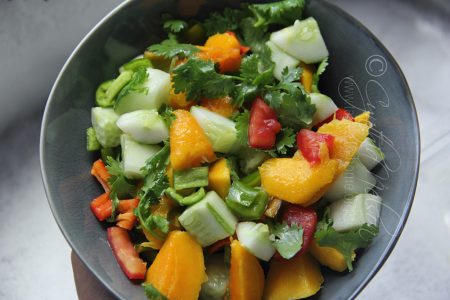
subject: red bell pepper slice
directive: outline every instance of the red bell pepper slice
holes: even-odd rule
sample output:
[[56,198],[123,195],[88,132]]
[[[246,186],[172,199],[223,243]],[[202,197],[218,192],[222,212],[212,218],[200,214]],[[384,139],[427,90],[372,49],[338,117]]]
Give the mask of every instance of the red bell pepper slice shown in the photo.
[[109,193],[106,192],[101,195],[93,200],[90,205],[90,207],[93,213],[97,218],[99,221],[103,221],[111,216],[112,210],[112,202],[110,198],[109,197]]
[[250,115],[250,122],[248,131],[249,139],[249,145],[254,148],[261,149],[271,149],[275,144],[276,140],[276,136],[281,129],[281,125],[278,121],[275,111],[266,104],[262,99],[258,97],[253,103],[251,108]]
[[[317,220],[317,215],[313,208],[305,208],[301,206],[292,204],[287,204],[283,212],[282,217],[282,221],[287,223],[290,227],[293,223],[299,225],[303,228],[303,239],[302,246],[300,250],[296,255],[297,256],[307,252],[314,237],[314,234],[316,230]],[[276,259],[282,258],[280,254],[276,251],[275,256]]]
[[110,190],[110,186],[108,181],[111,176],[108,171],[104,163],[101,159],[99,159],[93,163],[91,170],[91,175],[95,176],[102,186],[104,188],[105,192],[109,192]]
[[314,127],[319,128],[323,125],[330,122],[335,119],[340,120],[346,119],[352,121],[354,121],[354,119],[350,112],[342,108],[338,108],[334,113]]
[[131,241],[127,230],[122,228],[116,227],[109,227],[107,230],[107,237],[109,244],[112,249],[113,253],[117,260],[121,268],[125,274],[129,279],[144,279],[146,271],[146,263],[140,258],[133,245]]
[[305,129],[301,129],[297,135],[297,145],[303,156],[311,165],[314,165],[320,163],[320,143],[326,143],[329,153],[332,152],[334,140],[334,136],[326,134],[320,134],[310,130]]
[[231,244],[231,240],[230,237],[226,237],[228,238],[225,238],[216,242],[210,246],[209,246],[207,251],[208,251],[209,254],[212,254],[220,250],[226,246]]
[[116,220],[117,221],[116,226],[129,230],[133,228],[135,223],[137,219],[136,215],[134,213],[134,209],[138,206],[139,202],[139,199],[130,199],[126,200],[120,200],[119,203],[118,209],[119,213]]

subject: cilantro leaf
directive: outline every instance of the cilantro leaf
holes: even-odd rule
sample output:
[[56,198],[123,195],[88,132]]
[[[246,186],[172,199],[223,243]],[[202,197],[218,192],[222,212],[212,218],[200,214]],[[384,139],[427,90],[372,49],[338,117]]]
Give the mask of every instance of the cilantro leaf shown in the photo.
[[344,257],[349,271],[353,271],[352,261],[352,257],[355,250],[359,248],[363,248],[367,247],[378,233],[378,226],[372,225],[364,224],[358,228],[345,232],[337,232],[332,226],[333,222],[329,215],[329,209],[327,209],[324,214],[323,219],[317,224],[317,228],[314,237],[319,246],[332,247],[339,251]]
[[114,106],[116,106],[118,102],[119,103],[122,98],[132,93],[148,94],[148,89],[147,87],[143,87],[143,85],[148,79],[148,74],[145,67],[139,67],[133,74],[130,81],[123,87],[116,98]]
[[143,283],[142,285],[144,289],[144,292],[148,299],[151,300],[167,300],[169,299],[165,296],[159,291],[150,283]]
[[234,31],[238,29],[239,22],[246,14],[246,12],[242,10],[229,8],[225,8],[222,13],[217,12],[213,12],[204,22],[204,26],[207,37],[217,33],[223,33],[227,31]]
[[187,28],[188,26],[187,22],[183,21],[184,20],[173,19],[171,15],[169,14],[166,14],[162,15],[162,17],[163,22],[164,20],[163,27],[168,33],[178,33]]
[[248,146],[248,130],[250,118],[250,113],[248,110],[244,110],[244,111],[237,116],[236,115],[235,121],[235,125],[237,132],[237,138],[241,145],[246,146]]
[[257,53],[261,51],[266,46],[265,44],[269,39],[269,34],[266,27],[254,27],[255,20],[249,17],[242,20],[239,25],[241,30],[242,40],[243,44],[251,47],[252,53]]
[[286,127],[282,129],[281,133],[280,133],[276,143],[276,151],[282,155],[286,155],[288,148],[292,148],[294,145],[296,141],[296,137],[294,131],[290,128]]
[[282,125],[296,130],[307,127],[312,124],[312,118],[316,110],[315,106],[310,101],[309,97],[303,89],[299,81],[301,74],[301,69],[298,68],[289,70],[285,68],[282,74],[282,78],[279,84],[267,90],[264,98],[271,107],[276,110]]
[[283,258],[288,259],[292,258],[301,248],[303,243],[303,229],[300,225],[296,224],[288,225],[285,223],[275,223],[271,228],[271,232],[270,239],[273,245],[277,250]]
[[319,91],[318,86],[320,77],[325,71],[329,63],[328,62],[328,57],[327,57],[320,63],[317,69],[317,70],[313,76],[312,91],[316,93],[320,92]]
[[301,19],[301,17],[305,4],[305,0],[284,0],[279,2],[262,4],[254,4],[249,6],[250,11],[253,13],[256,18],[256,23],[253,25],[256,27],[266,26],[271,24],[290,25],[297,19]]
[[173,108],[165,104],[163,104],[159,110],[159,113],[163,119],[164,123],[166,124],[167,128],[170,128],[171,124],[175,119],[176,118],[174,114],[173,113]]
[[169,187],[169,182],[166,173],[166,169],[169,162],[170,149],[168,143],[164,147],[149,159],[147,160],[146,164],[142,169],[144,176],[144,184],[139,192],[140,200],[139,204],[135,211],[135,215],[139,218],[140,224],[148,231],[153,233],[155,228],[160,228],[163,233],[166,227],[165,222],[156,216],[151,215],[150,205],[158,203],[165,189]]
[[274,80],[273,72],[275,64],[271,61],[270,54],[270,49],[267,47],[263,47],[259,53],[254,53],[250,55],[245,57],[242,61],[240,69],[241,77],[250,81],[254,86],[271,84]]
[[200,51],[196,46],[189,44],[178,43],[175,39],[167,39],[158,44],[154,44],[148,47],[147,50],[155,54],[155,55],[162,56],[168,59],[173,58],[177,56],[183,58],[191,56],[196,53]]
[[205,98],[219,98],[231,94],[235,86],[235,84],[231,76],[220,74],[216,72],[214,64],[212,61],[193,58],[178,66],[173,69],[173,86],[176,93],[186,93],[187,99],[196,101]]
[[108,218],[108,222],[114,222],[116,218],[116,213],[119,203],[119,197],[124,198],[128,196],[134,196],[136,189],[135,185],[132,183],[125,177],[123,169],[120,162],[108,156],[106,160],[106,167],[108,171],[111,176],[108,180],[111,188],[109,197],[112,201],[112,210],[110,218]]

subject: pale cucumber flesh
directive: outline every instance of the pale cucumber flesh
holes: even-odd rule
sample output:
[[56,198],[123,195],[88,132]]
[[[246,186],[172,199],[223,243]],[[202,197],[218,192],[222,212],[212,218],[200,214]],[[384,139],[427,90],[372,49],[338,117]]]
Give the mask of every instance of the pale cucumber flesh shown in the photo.
[[169,134],[168,128],[162,118],[155,109],[151,110],[139,110],[128,113],[121,115],[117,122],[118,127],[124,132],[128,134],[135,140],[142,143],[151,144],[156,144],[168,138]]
[[309,96],[310,94],[311,103],[315,105],[316,107],[316,111],[313,117],[313,120],[312,125],[314,126],[323,121],[333,114],[338,108],[330,97],[320,93],[310,93]]
[[268,224],[249,222],[242,222],[237,225],[236,232],[238,239],[242,246],[246,248],[250,252],[257,257],[265,261],[269,261],[271,257],[272,257],[276,250],[271,241],[270,240],[270,234]]
[[364,141],[361,145],[356,156],[358,157],[361,162],[365,165],[368,170],[372,169],[383,160],[384,160],[384,154],[379,147],[377,147],[373,141],[373,140],[368,137]]
[[271,41],[267,41],[266,44],[270,49],[271,51],[271,57],[272,63],[273,61],[275,65],[274,68],[274,77],[280,81],[282,77],[282,73],[285,68],[291,69],[294,68],[299,65],[300,61],[297,59],[291,56],[282,50]]
[[133,179],[141,179],[143,176],[141,169],[145,166],[146,161],[159,151],[162,147],[155,145],[148,145],[142,144],[134,140],[129,136],[124,133],[121,137],[122,159],[123,166],[125,177]]
[[91,111],[91,119],[92,125],[95,131],[96,137],[99,142],[103,148],[110,148],[118,146],[120,143],[120,137],[122,132],[116,124],[119,117],[112,108],[108,108],[94,107]]

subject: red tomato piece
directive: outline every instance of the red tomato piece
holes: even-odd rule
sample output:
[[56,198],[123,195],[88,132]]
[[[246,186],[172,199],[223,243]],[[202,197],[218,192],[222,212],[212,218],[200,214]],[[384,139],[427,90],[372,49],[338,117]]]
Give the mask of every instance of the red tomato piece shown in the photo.
[[330,122],[334,119],[340,120],[345,119],[352,121],[354,121],[354,119],[350,112],[342,108],[338,108],[334,113],[324,120],[316,125],[314,126],[317,128],[321,127],[322,125]]
[[301,206],[292,204],[288,204],[285,208],[283,212],[282,219],[284,221],[289,225],[296,224],[300,225],[303,229],[303,242],[301,250],[296,254],[299,255],[304,253],[308,250],[311,243],[313,239],[316,228],[317,222],[317,215],[313,208],[305,208]]
[[262,99],[258,97],[253,103],[251,108],[250,115],[250,122],[248,131],[249,139],[249,145],[254,148],[261,149],[271,149],[275,144],[276,140],[276,136],[281,129],[281,125],[278,121],[275,111],[266,104]]
[[111,216],[112,210],[112,202],[110,198],[109,197],[109,193],[103,193],[103,194],[96,198],[91,202],[90,207],[93,213],[99,221],[103,221],[109,217]]
[[114,255],[116,258],[121,268],[125,274],[129,279],[144,279],[146,271],[146,263],[140,258],[133,245],[131,241],[127,230],[122,228],[116,227],[109,227],[107,230],[107,238]]
[[301,129],[297,135],[297,144],[298,148],[301,152],[304,158],[313,165],[320,163],[320,143],[326,143],[330,154],[333,148],[334,138],[332,135],[324,134],[320,134],[310,130],[305,129]]
[[335,117],[337,120],[341,120],[346,119],[352,121],[354,121],[354,119],[350,112],[342,108],[339,108],[335,113]]

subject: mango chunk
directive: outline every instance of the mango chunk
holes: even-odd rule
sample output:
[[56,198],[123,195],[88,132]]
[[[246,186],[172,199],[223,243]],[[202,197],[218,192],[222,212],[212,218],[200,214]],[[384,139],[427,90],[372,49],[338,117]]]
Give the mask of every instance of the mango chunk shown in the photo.
[[317,263],[309,254],[305,253],[305,254],[297,256],[289,260],[280,260],[272,259],[269,270],[266,282],[266,286],[263,299],[268,300],[295,299],[300,299],[309,297],[315,294],[319,291],[324,280],[321,272],[320,267]]
[[354,118],[354,121],[368,126],[370,127],[370,112],[366,111],[358,115]]
[[332,151],[330,154],[330,158],[339,160],[339,167],[338,172],[339,174],[345,170],[353,157],[357,152],[360,146],[369,133],[369,126],[365,124],[344,119],[340,120],[334,119],[334,120],[321,126],[317,132],[323,134],[329,134],[334,136],[335,138]]
[[301,78],[300,80],[307,93],[311,93],[312,91],[313,78],[315,70],[314,65],[304,64],[306,63],[301,62],[300,65],[302,69],[302,73]]
[[312,166],[302,157],[300,151],[295,158],[279,158],[269,159],[260,166],[259,170],[261,177],[261,181],[262,185],[269,195],[292,203],[306,206],[311,204],[320,198],[319,192],[324,193],[326,189],[334,180],[338,165],[338,161],[332,159],[328,159],[326,154],[322,156],[320,164]]
[[210,142],[203,130],[195,119],[188,111],[182,110],[176,110],[174,113],[176,118],[172,123],[170,129],[170,160],[173,170],[177,170],[197,167],[206,162],[210,162],[215,161],[216,157]]
[[225,158],[221,158],[210,167],[208,175],[209,188],[215,191],[220,197],[224,199],[228,194],[231,184],[231,180],[230,178],[231,174],[229,169]]
[[234,240],[231,244],[231,257],[230,280],[230,300],[258,300],[262,299],[264,288],[264,272],[257,258],[254,256],[243,247],[241,245],[238,240]]
[[[339,251],[334,248],[330,247],[321,247],[313,240],[310,246],[309,251],[322,265],[326,266],[335,271],[342,272],[347,269],[347,265],[344,257]],[[353,260],[356,255],[354,252],[351,259]]]
[[204,282],[205,276],[205,268],[202,248],[195,239],[186,232],[178,231],[172,231],[169,235],[160,251],[152,264],[149,268],[146,275],[146,282],[150,283],[159,291],[169,299],[190,300],[194,300],[198,299],[202,283]]

